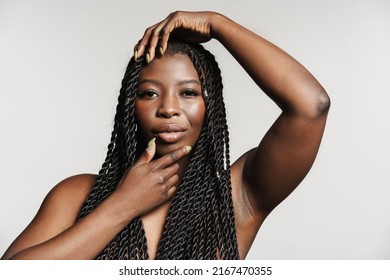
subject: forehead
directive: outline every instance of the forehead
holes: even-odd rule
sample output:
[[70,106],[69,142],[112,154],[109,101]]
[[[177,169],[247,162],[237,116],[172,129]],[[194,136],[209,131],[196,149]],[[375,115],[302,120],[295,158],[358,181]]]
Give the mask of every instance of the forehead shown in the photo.
[[150,64],[143,66],[140,72],[139,81],[145,79],[149,79],[158,80],[164,82],[170,82],[168,81],[176,82],[181,80],[185,80],[194,79],[200,81],[196,70],[191,60],[187,55],[179,54],[169,55],[171,54],[167,54],[162,57],[155,57]]

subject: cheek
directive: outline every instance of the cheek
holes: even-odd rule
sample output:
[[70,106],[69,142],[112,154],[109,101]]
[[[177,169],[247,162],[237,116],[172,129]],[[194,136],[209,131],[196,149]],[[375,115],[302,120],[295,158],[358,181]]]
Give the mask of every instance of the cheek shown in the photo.
[[201,130],[204,121],[205,115],[205,105],[203,101],[193,106],[189,106],[186,111],[187,111],[187,115],[193,127],[199,129],[197,130]]
[[148,126],[151,122],[151,115],[150,108],[147,106],[142,105],[142,102],[135,102],[135,116],[137,123],[141,130],[147,130]]

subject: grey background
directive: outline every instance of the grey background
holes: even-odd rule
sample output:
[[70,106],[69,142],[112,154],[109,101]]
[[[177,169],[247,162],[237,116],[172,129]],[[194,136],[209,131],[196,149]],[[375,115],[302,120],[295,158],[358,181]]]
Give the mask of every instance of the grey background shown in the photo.
[[[329,1],[248,1],[64,1],[21,1],[1,0],[0,5],[0,189],[0,253],[1,255],[34,216],[47,192],[61,180],[71,175],[85,172],[96,173],[103,162],[111,133],[117,97],[126,64],[131,56],[133,47],[147,27],[164,18],[173,10],[214,10],[222,13],[280,46],[307,67],[325,87],[332,99],[332,105],[322,145],[312,170],[296,191],[269,216],[259,232],[247,259],[390,259],[390,193],[387,175],[389,150],[388,124],[390,43],[390,2],[385,0]],[[205,44],[216,56],[222,68],[231,137],[231,152],[232,160],[257,144],[280,112],[278,108],[259,90],[237,63],[217,41]]]

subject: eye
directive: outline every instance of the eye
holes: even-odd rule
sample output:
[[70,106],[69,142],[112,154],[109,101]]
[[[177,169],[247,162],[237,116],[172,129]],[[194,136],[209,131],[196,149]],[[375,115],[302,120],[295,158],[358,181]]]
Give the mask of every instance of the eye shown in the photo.
[[137,97],[142,98],[154,98],[159,96],[156,91],[150,90],[145,90],[137,93]]
[[200,93],[197,91],[193,89],[187,89],[183,90],[180,94],[181,96],[186,97],[195,97],[200,96]]

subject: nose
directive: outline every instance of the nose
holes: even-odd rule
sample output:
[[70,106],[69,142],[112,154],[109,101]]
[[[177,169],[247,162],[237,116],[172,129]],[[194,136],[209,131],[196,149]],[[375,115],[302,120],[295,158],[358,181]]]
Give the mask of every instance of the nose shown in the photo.
[[178,116],[181,114],[180,103],[178,98],[175,93],[166,93],[161,96],[160,101],[159,107],[157,111],[157,116],[166,118],[170,118],[174,116]]

